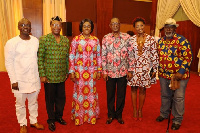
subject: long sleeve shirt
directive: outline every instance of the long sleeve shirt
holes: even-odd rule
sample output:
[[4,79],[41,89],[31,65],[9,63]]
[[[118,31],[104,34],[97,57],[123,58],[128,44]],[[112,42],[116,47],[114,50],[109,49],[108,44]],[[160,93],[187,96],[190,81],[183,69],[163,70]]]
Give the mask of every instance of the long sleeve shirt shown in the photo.
[[57,43],[57,42],[53,34],[51,33],[41,37],[39,40],[38,60],[38,65],[40,78],[41,77],[47,77],[48,81],[51,83],[57,83],[64,82],[66,79],[66,75],[68,74],[69,60],[68,62],[69,54],[69,41],[67,37],[60,35],[60,43]]
[[5,64],[11,83],[12,84],[18,82],[19,91],[14,91],[14,93],[30,93],[40,89],[40,82],[38,69],[37,60],[37,53],[39,45],[39,42],[37,38],[31,35],[29,40],[24,40],[22,39],[18,36],[15,37],[7,41],[4,52],[5,54]]
[[151,78],[150,72],[152,69],[152,72],[157,72],[158,64],[158,57],[157,48],[157,44],[154,38],[151,36],[147,34],[143,34],[146,36],[144,42],[142,50],[142,54],[140,56],[139,52],[137,40],[137,36],[135,35],[131,37],[129,43],[131,44],[134,61],[133,68],[133,77],[129,82],[128,80],[128,85],[133,86],[137,86],[141,87],[150,88],[151,86],[151,84],[155,84],[156,82],[156,78]]
[[166,41],[166,37],[162,37],[158,42],[158,46],[159,62],[158,72],[159,76],[164,78],[171,79],[172,75],[178,72],[182,74],[183,74],[183,79],[185,79],[189,78],[190,74],[189,76],[190,67],[192,60],[192,55],[193,55],[191,46],[187,39],[184,37],[178,34],[174,34],[174,35],[170,40],[169,42]]
[[80,72],[81,72],[84,70],[88,70],[92,73],[96,72],[100,72],[102,71],[101,53],[100,54],[101,49],[100,45],[99,40],[97,37],[90,35],[87,39],[81,34],[75,37],[74,37],[71,43],[69,60],[70,62],[70,66],[69,73]]
[[133,71],[132,65],[133,61],[133,60],[131,57],[130,52],[131,48],[128,42],[130,37],[128,34],[120,32],[119,37],[114,37],[113,33],[110,33],[104,36],[102,42],[102,64],[103,74],[107,74],[109,77],[114,78],[119,78],[125,76],[126,76],[128,71]]

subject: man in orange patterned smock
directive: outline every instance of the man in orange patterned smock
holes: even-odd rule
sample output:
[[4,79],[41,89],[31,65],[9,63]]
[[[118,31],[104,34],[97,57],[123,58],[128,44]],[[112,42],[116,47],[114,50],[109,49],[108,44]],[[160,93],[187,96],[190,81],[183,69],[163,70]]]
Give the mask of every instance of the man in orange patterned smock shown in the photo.
[[80,22],[79,30],[83,33],[73,38],[70,49],[70,53],[69,57],[70,67],[69,71],[71,80],[74,82],[73,98],[72,105],[72,120],[75,120],[75,125],[80,125],[86,122],[93,124],[95,124],[96,120],[99,116],[100,110],[98,100],[98,95],[96,85],[96,80],[100,79],[101,71],[101,63],[100,48],[100,44],[98,38],[94,36],[90,35],[90,33],[92,33],[94,26],[92,21],[88,19],[85,19]]

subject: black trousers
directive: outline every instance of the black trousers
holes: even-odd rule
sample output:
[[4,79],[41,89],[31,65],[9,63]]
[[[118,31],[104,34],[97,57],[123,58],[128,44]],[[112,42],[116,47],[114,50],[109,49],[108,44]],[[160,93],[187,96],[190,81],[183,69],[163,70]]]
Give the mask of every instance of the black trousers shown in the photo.
[[55,122],[56,119],[62,118],[63,114],[63,112],[66,100],[65,91],[65,82],[60,82],[62,83],[46,83],[44,84],[45,92],[46,109],[47,110],[48,118],[47,123],[50,123]]
[[[108,117],[111,118],[109,117],[116,118],[122,118],[122,114],[125,103],[126,90],[127,84],[127,80],[125,75],[124,77],[118,78],[112,78],[108,77],[108,81],[106,81],[107,98]],[[115,95],[117,96],[116,101],[116,111],[115,108]],[[117,94],[116,92],[117,90]]]

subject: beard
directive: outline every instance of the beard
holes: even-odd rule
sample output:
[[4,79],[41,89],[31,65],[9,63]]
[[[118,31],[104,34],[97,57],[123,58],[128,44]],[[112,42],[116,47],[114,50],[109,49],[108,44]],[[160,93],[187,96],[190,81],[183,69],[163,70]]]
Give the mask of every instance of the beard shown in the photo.
[[165,36],[168,38],[174,37],[172,36],[176,33],[174,32],[170,32],[170,34],[167,34],[165,31]]

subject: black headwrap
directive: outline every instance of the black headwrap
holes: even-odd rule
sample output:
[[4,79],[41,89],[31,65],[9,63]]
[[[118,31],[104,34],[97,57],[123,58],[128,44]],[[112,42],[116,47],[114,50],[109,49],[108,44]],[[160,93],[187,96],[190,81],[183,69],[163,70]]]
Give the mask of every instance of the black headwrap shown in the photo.
[[52,17],[50,21],[50,26],[52,22],[52,21],[56,20],[62,22],[62,19],[58,16],[54,16],[56,17]]

